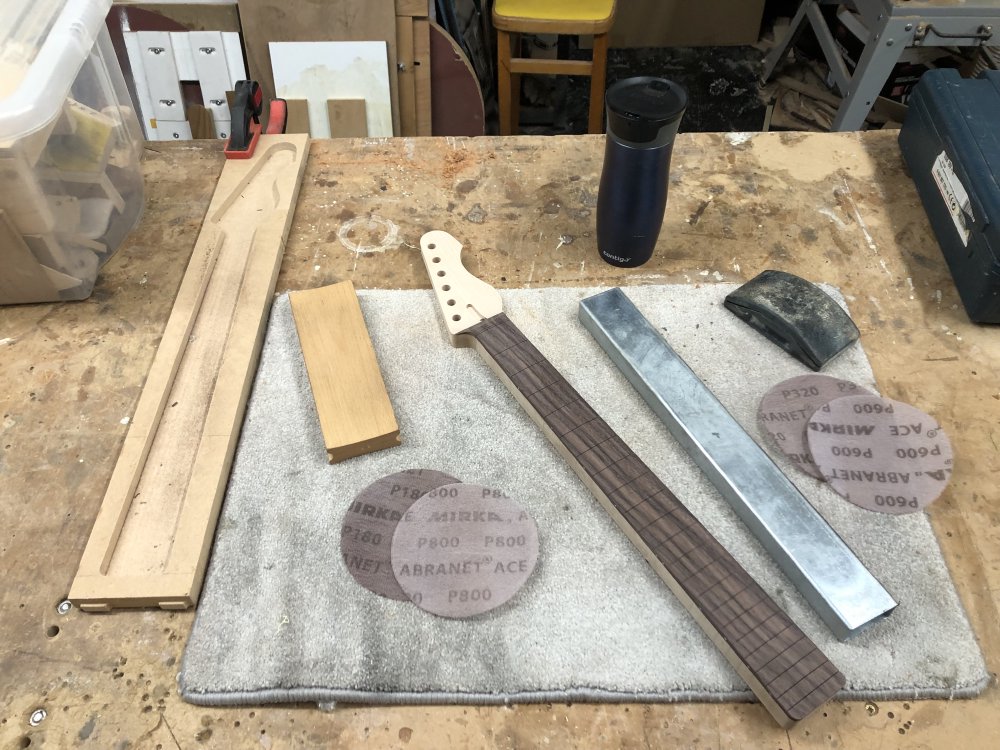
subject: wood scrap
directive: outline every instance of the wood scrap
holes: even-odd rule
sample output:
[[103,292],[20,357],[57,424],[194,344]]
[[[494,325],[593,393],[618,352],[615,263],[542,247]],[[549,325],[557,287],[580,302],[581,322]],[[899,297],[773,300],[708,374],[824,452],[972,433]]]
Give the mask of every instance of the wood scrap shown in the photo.
[[[841,106],[842,98],[830,91],[798,80],[787,75],[778,76],[777,82],[783,87],[808,97],[821,103],[826,104],[834,108],[834,113]],[[884,124],[888,118],[874,111],[869,113],[866,119],[873,124]]]
[[346,281],[326,287],[290,293],[289,298],[330,464],[400,444],[399,430],[352,281]]
[[[823,65],[813,60],[803,60],[799,62],[789,62],[780,68],[780,74],[761,87],[761,97],[773,105],[769,129],[809,130],[823,132],[829,131],[843,99],[825,83],[826,70]],[[865,119],[871,126],[882,127],[892,118],[878,108],[874,108]]]
[[364,137],[368,135],[366,110],[366,103],[364,99],[331,99],[326,101],[330,130],[330,137]]
[[117,607],[158,606],[169,610],[191,607],[197,600],[263,336],[264,326],[307,157],[308,135],[262,135],[253,158],[226,162],[162,337],[68,598],[86,611],[104,611]]
[[310,134],[309,115],[309,104],[307,100],[303,99],[293,99],[285,98],[287,108],[285,132],[291,134],[301,133]]
[[188,104],[185,115],[191,129],[191,135],[192,139],[215,139],[216,135],[215,124],[212,112],[205,107],[199,104]]

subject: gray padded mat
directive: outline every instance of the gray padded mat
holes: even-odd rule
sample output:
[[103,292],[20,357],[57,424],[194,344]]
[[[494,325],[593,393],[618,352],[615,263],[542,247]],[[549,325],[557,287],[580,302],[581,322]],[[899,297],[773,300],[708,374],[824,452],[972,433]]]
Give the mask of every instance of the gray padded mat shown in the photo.
[[[330,466],[327,459],[286,295],[276,299],[217,533],[212,559],[180,675],[181,694],[189,702],[214,705],[293,701],[395,703],[492,703],[565,700],[635,701],[752,700],[744,684],[474,351],[450,347],[430,291],[362,291],[362,307],[401,429],[402,446]],[[577,302],[600,290],[544,289],[504,291],[506,313],[848,677],[844,698],[968,697],[984,689],[989,676],[925,514],[898,517],[872,513],[845,502],[823,483],[795,471],[775,449],[769,452],[901,604],[893,614],[848,643],[837,642],[576,319]],[[474,483],[501,488],[530,511],[539,526],[540,552],[537,568],[526,585],[508,605],[470,620],[443,620],[406,603],[378,597],[353,581],[339,555],[340,522],[352,498],[376,478],[407,468],[433,468]],[[754,414],[760,398],[774,383],[808,371],[724,310],[722,300],[734,285],[632,287],[624,290],[742,424],[762,443]],[[857,345],[824,371],[876,390],[869,363]]]

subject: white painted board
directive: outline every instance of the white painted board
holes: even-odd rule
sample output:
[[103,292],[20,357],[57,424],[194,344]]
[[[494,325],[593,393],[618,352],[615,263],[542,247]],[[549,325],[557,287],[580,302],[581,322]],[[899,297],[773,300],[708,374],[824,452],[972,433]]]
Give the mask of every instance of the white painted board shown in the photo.
[[180,90],[179,77],[174,56],[170,32],[159,32],[139,31],[138,38],[147,82],[158,129],[160,120],[171,121],[179,121],[184,120],[183,98]]
[[248,79],[243,58],[242,43],[239,32],[222,32],[221,35],[228,69],[230,76],[230,85],[228,90],[235,90],[235,85],[238,81]]
[[146,140],[154,141],[158,139],[156,125],[156,115],[154,111],[144,65],[138,36],[136,32],[124,31],[123,36],[126,50],[133,75],[138,100],[137,104],[141,115],[140,119]]
[[306,99],[309,105],[310,134],[314,138],[330,138],[330,133],[327,110],[327,99],[365,99],[368,136],[393,136],[387,50],[385,42],[273,42],[269,43],[276,96],[289,99]]
[[231,118],[226,96],[227,90],[231,90],[230,75],[221,31],[192,31],[188,33],[193,59],[201,89],[204,106],[211,112],[214,121],[227,121]]
[[194,81],[200,79],[195,65],[190,38],[190,32],[168,32],[170,39],[178,81]]

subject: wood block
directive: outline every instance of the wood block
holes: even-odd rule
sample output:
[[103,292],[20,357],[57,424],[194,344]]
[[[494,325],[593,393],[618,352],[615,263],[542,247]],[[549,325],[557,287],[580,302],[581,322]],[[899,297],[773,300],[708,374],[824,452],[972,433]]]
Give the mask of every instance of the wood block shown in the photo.
[[417,136],[415,76],[413,38],[413,18],[406,16],[397,16],[397,87],[400,121],[400,136]]
[[310,134],[309,119],[309,108],[308,101],[304,99],[286,99],[287,110],[286,125],[286,133],[290,134],[297,133]]
[[0,304],[17,304],[60,300],[59,292],[42,267],[37,261],[4,211],[0,210]]
[[269,308],[308,153],[307,135],[262,135],[252,159],[226,161],[158,348],[68,598],[85,610],[102,611],[117,607],[157,606],[170,609],[190,607],[197,601],[261,345]]
[[327,108],[331,137],[363,137],[368,136],[365,99],[328,99]]
[[400,444],[399,430],[352,282],[345,282],[311,290],[290,293],[290,302],[330,462],[333,463]]
[[413,24],[413,43],[417,129],[417,136],[432,136],[431,56],[430,27],[429,22],[425,19],[414,19]]

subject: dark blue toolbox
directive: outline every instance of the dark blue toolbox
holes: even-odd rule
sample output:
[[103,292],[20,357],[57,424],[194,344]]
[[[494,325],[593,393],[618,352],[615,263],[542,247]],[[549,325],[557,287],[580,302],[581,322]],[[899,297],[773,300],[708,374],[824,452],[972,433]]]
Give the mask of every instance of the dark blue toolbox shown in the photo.
[[909,109],[899,136],[899,144],[970,320],[981,323],[1000,323],[1000,71],[988,71],[974,79],[964,79],[953,69],[930,70],[922,76],[909,101]]

